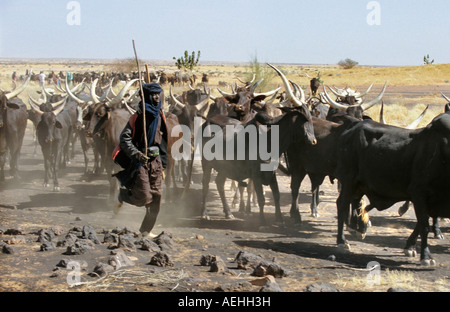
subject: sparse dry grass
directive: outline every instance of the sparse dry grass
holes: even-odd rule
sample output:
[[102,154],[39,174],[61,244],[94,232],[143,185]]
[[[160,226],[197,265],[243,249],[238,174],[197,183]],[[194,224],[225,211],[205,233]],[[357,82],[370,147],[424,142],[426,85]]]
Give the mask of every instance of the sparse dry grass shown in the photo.
[[448,279],[444,278],[431,282],[422,280],[418,281],[414,273],[410,271],[387,270],[380,271],[378,276],[368,274],[370,273],[356,273],[350,277],[346,275],[340,274],[337,275],[337,279],[330,282],[333,284],[339,289],[351,289],[363,292],[385,292],[390,288],[400,288],[416,292],[427,291],[442,292],[446,292],[450,291],[450,284]]

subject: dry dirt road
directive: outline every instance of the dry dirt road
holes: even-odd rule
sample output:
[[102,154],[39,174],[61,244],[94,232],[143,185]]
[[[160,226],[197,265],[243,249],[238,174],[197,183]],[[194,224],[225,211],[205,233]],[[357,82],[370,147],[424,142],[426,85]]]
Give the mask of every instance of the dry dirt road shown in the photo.
[[[415,218],[411,208],[402,218],[396,213],[399,204],[384,212],[371,211],[372,226],[365,240],[359,241],[347,231],[347,236],[352,247],[351,252],[340,252],[335,245],[337,227],[335,202],[337,194],[336,187],[327,180],[323,186],[318,218],[313,218],[309,212],[310,195],[308,178],[301,187],[300,206],[303,223],[296,227],[289,219],[290,198],[288,177],[279,174],[282,208],[285,224],[274,224],[274,210],[270,189],[266,187],[266,215],[269,226],[259,226],[256,206],[251,215],[235,212],[235,220],[225,220],[214,182],[212,178],[208,200],[211,221],[199,219],[200,197],[200,173],[196,167],[194,182],[186,199],[170,201],[165,200],[154,233],[171,233],[174,246],[165,250],[172,265],[163,267],[149,264],[156,252],[138,249],[124,252],[132,262],[102,278],[91,273],[99,262],[107,263],[113,250],[108,243],[103,243],[107,234],[117,228],[138,229],[144,213],[142,208],[125,205],[116,217],[108,200],[108,185],[105,175],[82,177],[83,160],[78,141],[75,157],[67,168],[61,172],[61,191],[57,192],[43,188],[43,162],[40,148],[35,155],[31,124],[29,123],[20,159],[21,181],[13,181],[10,177],[0,185],[0,240],[12,248],[13,254],[0,253],[0,291],[35,292],[96,292],[116,291],[151,292],[232,291],[258,292],[262,287],[246,283],[257,278],[251,269],[240,269],[234,258],[242,251],[261,256],[265,261],[276,263],[287,274],[274,279],[284,292],[303,292],[312,283],[329,283],[341,292],[376,291],[384,292],[393,287],[425,292],[450,290],[450,251],[448,223],[441,222],[445,240],[430,239],[431,251],[438,263],[434,268],[421,266],[418,258],[408,258],[403,253],[403,247],[415,224]],[[69,231],[91,225],[100,241],[82,255],[66,255],[67,247],[57,247],[52,250],[40,251],[42,243],[37,242],[39,230],[56,229],[56,240],[61,240]],[[211,272],[210,267],[199,265],[204,255],[219,256],[225,264],[221,272]],[[79,263],[79,271],[61,268],[54,271],[62,259]],[[367,271],[368,264],[374,261],[380,265],[379,270]],[[74,273],[81,285],[73,286]],[[233,193],[227,190],[230,202]]]

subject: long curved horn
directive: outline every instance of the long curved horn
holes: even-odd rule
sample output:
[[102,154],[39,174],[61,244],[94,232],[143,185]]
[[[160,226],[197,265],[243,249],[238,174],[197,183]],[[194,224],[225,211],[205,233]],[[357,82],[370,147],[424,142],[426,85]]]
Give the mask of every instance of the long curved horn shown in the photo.
[[380,123],[385,124],[387,124],[384,117],[384,103],[382,100],[382,103],[380,113]]
[[137,111],[132,108],[125,102],[125,104],[124,102],[125,107],[130,114],[133,115],[136,113],[136,112]]
[[344,97],[345,95],[335,90],[329,86],[328,85],[329,90],[335,95],[338,97]]
[[32,70],[31,69],[27,78],[23,84],[19,87],[13,90],[12,92],[8,93],[5,95],[8,100],[9,100],[15,97],[25,90],[25,89],[30,81],[32,72]]
[[355,95],[360,98],[363,97],[369,93],[373,86],[373,83],[372,83],[365,92]]
[[40,116],[45,112],[43,112],[41,111],[37,105],[36,105],[31,101],[29,101],[30,106],[34,111],[34,112]]
[[98,97],[95,92],[98,81],[98,78],[96,78],[92,83],[90,89],[90,95],[94,104],[96,104],[100,103],[100,101]]
[[305,95],[304,90],[300,87],[294,82],[290,81],[290,83],[294,86],[295,90],[299,93],[300,97],[299,98],[302,103],[305,103],[306,102],[306,98]]
[[254,93],[254,92],[259,85],[260,84],[261,84],[264,79],[263,77],[262,79],[261,79],[251,86],[250,91],[253,95]]
[[441,92],[442,97],[448,102],[450,102],[450,98],[449,98]]
[[219,92],[220,93],[224,96],[232,97],[236,96],[236,93],[228,93],[224,91],[223,91],[219,88],[217,86],[217,89]]
[[286,90],[288,98],[289,99],[293,102],[294,105],[298,106],[302,106],[304,103],[302,102],[294,95],[292,90],[287,79],[283,73],[278,69],[274,66],[268,63],[267,65],[268,65],[275,70],[282,80]]
[[369,109],[370,108],[381,100],[385,92],[387,85],[387,81],[386,81],[384,86],[382,90],[378,96],[370,102],[361,104],[362,109],[365,110]]
[[68,99],[68,96],[65,96],[63,99],[57,102],[53,103],[51,103],[52,107],[55,108],[62,104],[63,103]]
[[421,121],[423,118],[425,114],[428,109],[429,105],[426,106],[426,107],[419,117],[407,126],[404,128],[409,129],[416,129],[418,125]]
[[106,103],[107,106],[112,107],[113,107],[120,103],[123,97],[131,86],[133,84],[140,79],[135,78],[137,79],[133,79],[128,82],[127,83],[122,89],[113,99]]
[[61,113],[65,106],[65,103],[62,104],[58,107],[53,110],[52,113],[56,116],[60,113]]
[[29,96],[29,101],[30,101],[36,105],[38,105],[38,106],[44,103],[42,100],[39,100],[39,101],[32,98],[30,94]]
[[169,94],[172,99],[175,103],[177,105],[182,106],[180,107],[185,107],[185,104],[184,104],[174,97],[172,91],[172,86],[170,86],[169,90]]
[[263,95],[267,97],[271,96],[277,93],[281,88],[281,87],[278,88],[267,92],[261,93],[253,93],[255,97],[259,96],[263,96]]
[[66,78],[65,81],[65,86],[67,93],[69,96],[71,98],[79,104],[84,105],[89,103],[87,102],[82,100],[77,97],[73,94],[68,85],[68,82]]
[[331,106],[336,109],[340,110],[345,111],[351,106],[348,105],[343,105],[338,103],[331,99],[331,98],[328,94],[326,90],[325,86],[322,85],[324,90],[324,96],[326,100],[329,104]]

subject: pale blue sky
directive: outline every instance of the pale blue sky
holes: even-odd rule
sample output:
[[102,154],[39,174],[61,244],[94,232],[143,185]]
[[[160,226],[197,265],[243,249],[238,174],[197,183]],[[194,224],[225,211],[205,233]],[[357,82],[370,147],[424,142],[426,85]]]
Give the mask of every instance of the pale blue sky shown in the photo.
[[167,0],[161,1],[145,0],[78,0],[80,25],[70,25],[66,19],[76,13],[67,0],[0,0],[0,58],[76,58],[113,59],[134,57],[131,39],[135,39],[139,57],[146,60],[172,60],[173,56],[180,57],[184,51],[201,51],[200,61],[248,62],[256,56],[260,62],[287,63],[334,64],[340,60],[348,57],[364,65],[422,65],[424,55],[428,54],[438,63],[450,63],[450,0],[378,0],[380,25],[369,25],[366,18],[374,11],[366,6],[373,1],[363,0],[308,0],[225,0]]

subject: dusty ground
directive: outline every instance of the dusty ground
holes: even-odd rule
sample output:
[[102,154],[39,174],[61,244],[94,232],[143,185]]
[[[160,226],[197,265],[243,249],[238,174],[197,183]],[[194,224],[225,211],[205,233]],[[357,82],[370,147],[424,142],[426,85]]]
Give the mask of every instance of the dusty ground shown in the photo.
[[[98,262],[106,262],[111,252],[107,244],[100,243],[83,255],[65,255],[66,247],[61,247],[48,251],[40,251],[41,243],[37,242],[38,230],[60,227],[62,234],[57,238],[63,238],[73,227],[89,225],[94,228],[100,241],[103,242],[104,233],[112,231],[116,227],[138,228],[144,213],[143,209],[125,204],[116,218],[108,201],[108,186],[104,176],[90,176],[87,180],[82,178],[83,159],[79,151],[69,167],[62,172],[61,191],[57,192],[42,187],[43,165],[40,151],[34,156],[34,145],[30,123],[27,130],[20,165],[22,178],[18,183],[9,178],[0,185],[0,226],[4,229],[18,229],[23,232],[18,235],[0,234],[0,240],[9,243],[13,250],[13,254],[0,253],[0,291],[50,291],[54,292],[79,291],[215,291],[219,288],[236,291],[258,291],[262,286],[243,287],[243,282],[255,279],[251,270],[238,269],[234,259],[241,250],[262,256],[266,261],[274,261],[288,271],[288,275],[275,280],[285,292],[302,292],[312,283],[329,282],[341,291],[385,291],[391,287],[401,287],[417,291],[450,291],[449,279],[450,264],[448,239],[440,240],[431,239],[431,250],[438,263],[436,267],[422,267],[417,260],[403,256],[402,248],[414,225],[414,216],[411,210],[402,217],[398,217],[396,206],[385,212],[372,212],[371,217],[373,225],[365,241],[359,241],[347,232],[352,248],[351,252],[340,252],[335,245],[336,225],[335,201],[337,194],[335,185],[326,182],[322,190],[324,194],[319,208],[320,216],[316,219],[309,215],[309,181],[305,180],[301,188],[300,206],[303,219],[301,227],[294,226],[289,219],[290,198],[288,177],[280,175],[279,180],[285,225],[275,225],[270,189],[266,188],[267,199],[266,214],[269,225],[261,227],[258,222],[256,206],[250,216],[235,212],[236,220],[225,220],[215,186],[212,180],[209,198],[209,207],[212,221],[199,220],[198,213],[200,205],[200,173],[196,172],[193,185],[187,199],[173,202],[165,201],[154,233],[169,232],[173,235],[174,249],[166,250],[174,266],[162,268],[147,264],[155,253],[138,249],[133,252],[126,252],[135,266],[125,266],[104,280],[90,275]],[[81,282],[89,283],[71,288],[67,281],[72,271],[63,269],[58,277],[51,277],[57,265],[63,258],[88,263],[80,272]],[[228,271],[224,273],[209,272],[209,266],[199,266],[202,255],[218,255],[225,261]],[[370,261],[377,261],[381,266],[376,284],[370,282],[367,266]],[[448,223],[442,223],[443,234],[448,236]],[[130,280],[125,278],[134,273],[134,278]],[[231,201],[232,191],[227,191]]]
[[[172,234],[174,248],[166,251],[174,265],[170,267],[158,267],[148,264],[155,253],[139,249],[126,253],[133,262],[134,266],[124,266],[103,279],[91,275],[97,263],[108,261],[111,251],[103,240],[105,234],[118,227],[138,229],[144,214],[143,209],[125,204],[118,216],[114,216],[108,197],[108,185],[105,175],[82,177],[83,160],[78,141],[76,155],[69,166],[61,172],[61,192],[43,188],[43,162],[40,148],[35,156],[31,125],[29,123],[20,161],[21,181],[14,181],[10,178],[0,185],[0,229],[20,229],[19,235],[0,234],[0,241],[6,242],[13,248],[14,254],[0,253],[0,291],[38,292],[137,291],[167,292],[186,291],[258,291],[262,286],[249,286],[243,282],[254,280],[253,270],[238,269],[235,259],[241,250],[261,256],[267,261],[273,261],[289,271],[287,276],[275,278],[284,292],[302,292],[312,283],[330,283],[341,291],[385,291],[391,287],[399,287],[416,291],[449,291],[450,264],[448,234],[448,223],[441,222],[445,240],[430,239],[431,250],[438,264],[434,267],[422,267],[417,259],[405,257],[402,250],[414,226],[415,218],[412,209],[400,218],[397,213],[398,205],[385,212],[371,212],[372,228],[363,242],[346,233],[352,247],[351,252],[340,252],[335,245],[337,227],[335,202],[337,194],[336,187],[326,180],[322,188],[323,194],[318,219],[309,215],[309,180],[305,179],[301,188],[300,207],[303,221],[301,226],[295,226],[289,219],[290,198],[289,177],[279,174],[282,209],[285,220],[285,225],[274,224],[274,209],[269,188],[266,188],[266,215],[269,225],[261,227],[258,221],[258,208],[254,206],[252,215],[235,212],[235,220],[225,220],[213,179],[210,186],[209,208],[212,221],[203,221],[199,217],[201,187],[198,166],[189,195],[183,200],[165,200],[154,233],[168,232]],[[424,121],[428,121],[442,111],[445,103],[439,93],[450,95],[450,85],[442,79],[433,84],[420,85],[414,80],[406,86],[391,84],[384,99],[387,104],[400,104],[407,112],[417,106],[417,113],[412,114],[414,118],[421,112],[425,104],[433,104]],[[73,227],[89,225],[94,228],[101,243],[83,255],[65,255],[66,247],[61,247],[48,251],[40,251],[41,243],[37,242],[39,230],[60,227],[62,234],[56,238],[61,240]],[[58,276],[52,277],[57,264],[64,258],[86,264],[80,272],[82,285],[71,287],[67,279],[74,275],[72,270],[61,269]],[[199,266],[202,255],[217,255],[225,261],[227,269],[225,273],[210,272],[210,266]],[[243,68],[226,68],[219,66],[209,71],[217,72],[214,82],[222,78],[221,70],[228,69],[228,81],[233,81],[235,75],[244,73]],[[366,267],[372,260],[381,264],[381,270],[369,272]],[[371,94],[378,94],[385,76],[378,81]],[[97,69],[97,65],[88,64],[80,71]],[[6,76],[13,68],[8,63],[3,72]],[[227,183],[229,202],[234,194]],[[380,108],[373,108],[371,114],[375,118]],[[396,116],[399,125],[409,123]],[[345,79],[334,72],[333,78]],[[43,64],[41,68],[46,69],[50,64]]]

